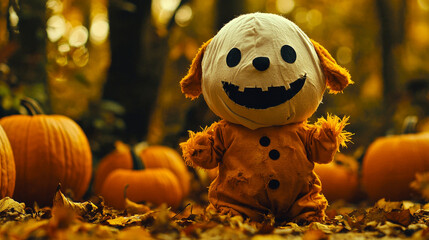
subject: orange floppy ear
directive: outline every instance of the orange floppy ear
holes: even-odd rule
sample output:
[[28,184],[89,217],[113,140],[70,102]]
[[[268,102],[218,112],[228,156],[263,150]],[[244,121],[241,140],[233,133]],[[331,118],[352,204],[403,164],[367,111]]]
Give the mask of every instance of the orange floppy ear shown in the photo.
[[338,93],[342,91],[346,87],[350,84],[354,84],[349,73],[346,69],[338,65],[335,60],[326,49],[317,42],[313,40],[311,40],[314,46],[321,63],[326,79],[327,85],[330,90],[330,93]]
[[210,43],[211,39],[210,39],[201,46],[197,54],[194,58],[192,62],[189,70],[188,73],[180,82],[182,93],[184,93],[186,97],[193,99],[197,98],[201,93],[202,91],[201,85],[202,73],[202,69],[201,64],[205,50],[209,43]]

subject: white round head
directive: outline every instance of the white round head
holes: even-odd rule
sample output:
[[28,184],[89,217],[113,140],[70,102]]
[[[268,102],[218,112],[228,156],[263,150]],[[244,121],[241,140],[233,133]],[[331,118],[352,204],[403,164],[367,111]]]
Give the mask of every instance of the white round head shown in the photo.
[[326,79],[322,65],[313,43],[299,27],[285,18],[278,15],[265,13],[253,13],[239,16],[226,24],[204,48],[205,52],[200,55],[201,59],[193,61],[201,61],[200,85],[205,100],[212,111],[220,117],[230,122],[240,124],[251,129],[305,121],[309,117],[315,112],[322,99],[326,86]]

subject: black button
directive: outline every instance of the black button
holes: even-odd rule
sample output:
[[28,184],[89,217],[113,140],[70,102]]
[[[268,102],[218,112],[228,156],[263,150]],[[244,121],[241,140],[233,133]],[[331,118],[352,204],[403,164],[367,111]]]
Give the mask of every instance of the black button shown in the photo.
[[269,156],[272,160],[276,160],[280,157],[280,153],[276,150],[274,150],[276,149],[272,150],[269,152]]
[[270,142],[270,139],[268,137],[264,136],[262,137],[261,137],[259,142],[260,144],[261,145],[265,147],[269,146]]
[[276,190],[275,189],[279,188],[280,182],[278,180],[274,179],[272,180],[270,180],[268,185],[270,189]]

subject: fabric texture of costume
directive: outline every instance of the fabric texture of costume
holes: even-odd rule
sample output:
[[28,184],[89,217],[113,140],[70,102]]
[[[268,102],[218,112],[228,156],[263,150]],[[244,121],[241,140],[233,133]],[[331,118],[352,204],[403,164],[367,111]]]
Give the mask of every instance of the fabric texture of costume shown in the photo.
[[350,134],[343,130],[348,119],[330,115],[326,118],[321,118],[314,124],[308,124],[307,120],[316,110],[322,99],[326,86],[333,93],[341,92],[351,81],[348,71],[340,67],[325,49],[318,43],[308,38],[302,30],[292,22],[278,15],[261,13],[254,13],[240,16],[225,25],[214,38],[203,45],[194,59],[187,75],[181,81],[182,92],[188,97],[194,99],[202,93],[206,102],[213,112],[223,119],[198,133],[191,132],[189,140],[181,144],[184,158],[189,165],[209,169],[218,167],[219,174],[209,187],[210,207],[222,213],[239,214],[256,221],[261,221],[268,215],[273,215],[277,221],[319,221],[324,219],[327,202],[321,191],[321,183],[314,171],[314,163],[329,163],[341,145],[349,141]]

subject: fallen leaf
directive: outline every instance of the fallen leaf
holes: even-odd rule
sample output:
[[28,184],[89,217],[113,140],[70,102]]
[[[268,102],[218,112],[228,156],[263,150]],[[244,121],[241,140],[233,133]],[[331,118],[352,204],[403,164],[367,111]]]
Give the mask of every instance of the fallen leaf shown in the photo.
[[409,209],[405,210],[394,210],[385,214],[387,220],[391,222],[399,224],[406,227],[411,224],[413,220],[413,216],[411,214]]
[[81,203],[77,202],[73,202],[73,201],[65,197],[63,193],[62,193],[60,189],[60,185],[59,185],[55,194],[53,201],[53,208],[58,207],[64,207],[72,209],[78,216],[83,217],[88,214],[92,214],[93,215],[97,212],[98,208],[97,206],[90,201],[83,202]]
[[128,216],[122,216],[107,220],[107,223],[111,226],[122,228],[125,227],[134,226],[138,225],[139,226],[146,226],[151,225],[154,221],[153,211],[145,214]]
[[178,224],[175,221],[174,222],[170,216],[171,214],[170,208],[168,208],[166,204],[161,204],[157,209],[153,211],[156,212],[154,224],[151,227],[151,233],[154,234],[170,232],[180,232],[179,228],[180,228]]
[[383,198],[381,199],[375,203],[374,207],[377,208],[383,209],[384,211],[389,212],[396,209],[402,209],[403,204],[401,203],[403,202],[399,202],[393,201],[394,202],[388,201],[387,201]]
[[289,222],[284,226],[276,228],[273,232],[274,234],[283,235],[293,234],[296,235],[301,233],[305,231],[305,229],[297,224],[292,222]]
[[20,203],[16,201],[9,197],[6,197],[0,200],[0,212],[9,211],[15,211],[20,213],[25,214],[25,205],[24,203]]
[[369,209],[367,215],[366,215],[363,223],[365,224],[372,221],[383,224],[386,220],[386,216],[385,215],[386,211],[380,208],[376,207]]
[[147,206],[143,204],[138,204],[127,198],[127,190],[129,185],[127,184],[124,189],[125,208],[125,209],[127,213],[132,215],[135,214],[143,214],[149,212],[151,209]]
[[375,228],[379,231],[387,236],[392,237],[397,237],[401,235],[406,229],[406,228],[398,224],[395,224],[387,221],[385,224],[380,224]]
[[410,224],[408,227],[408,229],[418,230],[422,229],[426,229],[429,227],[425,224]]
[[141,214],[146,213],[148,212],[152,210],[147,206],[143,204],[139,204],[132,201],[127,198],[125,198],[125,209],[127,213],[132,215],[137,214]]

